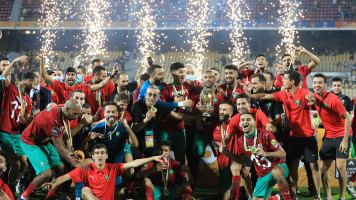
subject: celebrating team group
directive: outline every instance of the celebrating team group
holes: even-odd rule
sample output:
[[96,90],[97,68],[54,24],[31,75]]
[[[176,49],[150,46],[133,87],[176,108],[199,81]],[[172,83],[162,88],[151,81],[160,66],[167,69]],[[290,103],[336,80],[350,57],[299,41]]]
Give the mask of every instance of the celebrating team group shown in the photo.
[[[5,57],[0,59],[1,82],[0,159],[0,172],[5,181],[0,180],[0,199],[13,200],[16,192],[20,199],[30,199],[36,195],[36,190],[44,189],[48,192],[46,199],[67,199],[72,181],[75,185],[75,199],[104,200],[145,198],[149,200],[158,199],[189,199],[194,196],[197,182],[203,175],[199,170],[199,163],[208,145],[212,146],[219,165],[217,189],[219,199],[267,199],[298,199],[298,170],[300,161],[304,162],[308,177],[309,190],[315,200],[321,199],[320,191],[323,186],[326,199],[332,200],[330,170],[334,159],[339,176],[339,200],[345,200],[346,190],[355,198],[354,183],[356,175],[348,179],[346,165],[352,141],[352,123],[353,101],[342,92],[343,80],[335,76],[331,81],[332,91],[327,91],[327,77],[321,73],[316,73],[311,77],[313,92],[308,90],[307,77],[318,65],[321,60],[301,46],[294,50],[309,57],[310,62],[303,66],[295,66],[291,54],[283,54],[282,65],[275,65],[279,74],[274,74],[267,69],[267,57],[263,54],[258,54],[253,62],[245,62],[238,65],[229,64],[220,69],[213,67],[202,73],[202,77],[196,77],[194,65],[175,62],[168,67],[173,81],[166,84],[164,67],[150,61],[146,70],[137,81],[130,82],[127,74],[115,69],[110,74],[99,59],[93,59],[90,66],[80,65],[66,68],[64,72],[45,68],[45,55],[37,55],[41,65],[24,73],[20,82],[15,85],[11,80],[11,72],[16,62],[27,63],[27,56],[22,56],[11,61]],[[317,143],[316,136],[320,127],[325,129],[322,143]],[[279,187],[280,193],[270,195],[275,184]],[[220,73],[224,73],[225,80],[220,81]],[[321,119],[317,124],[314,119]]]

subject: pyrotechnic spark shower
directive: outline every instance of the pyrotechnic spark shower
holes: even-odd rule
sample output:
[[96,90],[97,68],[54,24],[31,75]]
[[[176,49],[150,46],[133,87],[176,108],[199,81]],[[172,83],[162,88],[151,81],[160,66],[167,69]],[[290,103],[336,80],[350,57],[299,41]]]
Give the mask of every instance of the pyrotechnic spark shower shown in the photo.
[[243,19],[250,15],[250,14],[251,13],[247,12],[248,8],[244,0],[228,0],[227,3],[229,7],[227,7],[225,11],[230,19],[230,27],[234,28],[229,35],[232,43],[233,44],[232,53],[232,60],[233,64],[238,65],[245,57],[248,52],[249,54],[249,47],[247,44],[247,38],[242,35],[244,35],[244,31],[242,27],[243,27],[247,24],[243,22]]
[[[280,0],[281,5],[281,9],[278,10],[279,15],[280,13],[281,26],[278,32],[282,35],[282,39],[280,44],[276,46],[276,55],[278,58],[282,51],[282,50],[292,55],[293,55],[294,50],[296,47],[294,43],[295,38],[298,33],[295,28],[296,28],[294,22],[298,21],[298,16],[302,16],[302,10],[299,10],[300,2],[296,0]],[[299,43],[299,41],[296,42]]]
[[153,13],[153,10],[152,5],[154,2],[154,0],[135,0],[133,1],[136,5],[140,5],[140,8],[134,14],[136,18],[136,22],[137,28],[142,28],[142,30],[137,30],[136,29],[135,34],[137,38],[137,46],[142,57],[140,60],[140,67],[138,71],[145,69],[147,65],[147,57],[153,56],[156,52],[155,51],[157,50],[157,46],[154,41],[156,40],[158,36],[156,34],[154,30],[157,26],[156,22],[155,22],[157,15]]
[[192,45],[191,48],[192,57],[187,60],[192,63],[196,68],[196,77],[201,78],[202,76],[203,65],[205,60],[205,53],[209,51],[207,49],[208,45],[208,41],[206,38],[206,31],[204,28],[204,26],[208,25],[209,1],[207,0],[189,0],[187,4],[187,15],[188,17],[187,26],[192,28],[186,32],[189,38],[187,42]]
[[86,2],[82,3],[80,8],[83,12],[82,18],[85,22],[82,30],[83,30],[82,34],[84,38],[84,43],[82,48],[82,52],[86,52],[89,56],[106,55],[106,48],[105,44],[107,41],[107,37],[104,31],[105,21],[110,25],[110,19],[106,16],[109,16],[108,9],[110,7],[110,3],[105,0],[86,0]]

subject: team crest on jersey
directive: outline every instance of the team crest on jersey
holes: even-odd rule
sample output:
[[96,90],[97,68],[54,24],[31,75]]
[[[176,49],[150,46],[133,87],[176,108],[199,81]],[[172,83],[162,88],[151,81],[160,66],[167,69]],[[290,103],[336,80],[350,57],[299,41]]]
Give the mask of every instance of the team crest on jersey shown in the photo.
[[42,167],[44,167],[44,163],[42,162],[40,163]]
[[296,102],[298,105],[300,103],[299,99],[297,99]]
[[343,98],[342,101],[343,105],[345,102],[345,100]]
[[147,168],[147,164],[146,163],[143,167],[143,168]]
[[232,95],[234,99],[235,98],[238,96],[235,94]]
[[327,103],[324,103],[325,107],[328,107]]
[[105,178],[107,181],[109,179],[109,175],[106,175]]
[[214,103],[217,103],[218,99],[217,101],[217,98],[215,98],[213,99]]
[[118,135],[120,134],[118,130],[116,133],[116,136],[120,136]]
[[54,95],[54,91],[51,91],[51,95],[53,96]]
[[169,175],[170,173],[172,175],[174,172],[173,168],[172,170],[171,168],[169,171]]
[[53,127],[52,130],[52,135],[54,136],[58,136],[59,132],[59,128],[57,127]]
[[48,108],[46,111],[48,112],[51,111],[52,108]]
[[274,139],[273,138],[271,142],[272,146],[274,146],[276,148],[278,146],[278,142]]

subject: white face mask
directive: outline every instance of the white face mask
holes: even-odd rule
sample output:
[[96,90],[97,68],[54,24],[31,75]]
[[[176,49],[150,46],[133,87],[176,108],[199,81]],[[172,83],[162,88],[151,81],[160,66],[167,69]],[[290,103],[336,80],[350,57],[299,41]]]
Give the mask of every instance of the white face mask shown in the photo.
[[186,79],[189,80],[195,81],[193,80],[195,80],[195,76],[193,75],[186,75]]
[[62,80],[62,78],[57,76],[58,77],[53,77],[53,79],[54,79],[61,82]]

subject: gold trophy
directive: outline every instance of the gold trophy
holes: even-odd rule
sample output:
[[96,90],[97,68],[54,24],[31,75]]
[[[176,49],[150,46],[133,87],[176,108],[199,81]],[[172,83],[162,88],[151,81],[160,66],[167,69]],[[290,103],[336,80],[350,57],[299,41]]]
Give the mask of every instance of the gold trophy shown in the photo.
[[201,103],[205,106],[205,112],[201,115],[204,117],[211,117],[211,115],[206,111],[212,106],[213,106],[214,93],[212,89],[208,88],[204,88],[201,93],[200,95],[200,99]]

